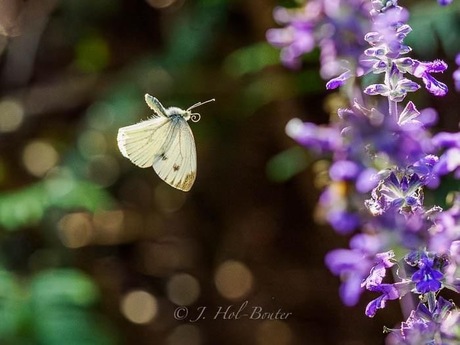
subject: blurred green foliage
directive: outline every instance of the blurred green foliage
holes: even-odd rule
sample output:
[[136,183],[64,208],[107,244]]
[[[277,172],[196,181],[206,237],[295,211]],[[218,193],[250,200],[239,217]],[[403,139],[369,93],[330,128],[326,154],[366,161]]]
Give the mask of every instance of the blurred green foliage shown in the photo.
[[116,343],[113,331],[108,328],[92,310],[98,298],[97,289],[89,277],[75,269],[56,269],[42,272],[25,280],[9,272],[0,271],[0,340],[2,344],[45,344],[49,345],[68,344],[79,344],[108,345]]
[[93,212],[101,208],[108,208],[113,204],[111,196],[97,185],[88,181],[77,180],[71,177],[64,176],[62,177],[54,177],[41,181],[17,191],[0,195],[0,226],[8,230],[17,230],[29,226],[37,226],[49,210],[53,208],[57,208],[63,210],[70,210],[83,209]]
[[455,1],[449,6],[439,6],[434,2],[420,2],[411,7],[409,23],[413,30],[407,38],[407,44],[413,48],[416,53],[428,59],[439,58],[439,51],[442,49],[452,60],[460,50],[460,38],[458,34],[460,30],[460,4]]

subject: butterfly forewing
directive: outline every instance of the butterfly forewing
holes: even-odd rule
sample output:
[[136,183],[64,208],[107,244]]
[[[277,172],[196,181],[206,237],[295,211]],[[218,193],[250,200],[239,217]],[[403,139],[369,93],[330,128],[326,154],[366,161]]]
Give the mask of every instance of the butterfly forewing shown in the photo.
[[172,186],[181,190],[186,191],[190,190],[195,180],[196,174],[196,152],[193,134],[187,121],[178,115],[171,118],[171,122],[172,130],[171,134],[165,142],[161,149],[156,155],[153,161],[153,167],[157,174],[166,182]]
[[137,124],[125,127],[119,129],[117,139],[119,149],[123,155],[131,160],[131,162],[140,167],[144,168],[152,166],[156,156],[164,145],[167,138],[171,135],[170,131],[172,131],[170,119],[166,117],[157,117],[155,118],[141,122]]
[[159,101],[158,99],[148,94],[145,94],[145,100],[150,109],[154,110],[154,117],[167,117],[167,111]]

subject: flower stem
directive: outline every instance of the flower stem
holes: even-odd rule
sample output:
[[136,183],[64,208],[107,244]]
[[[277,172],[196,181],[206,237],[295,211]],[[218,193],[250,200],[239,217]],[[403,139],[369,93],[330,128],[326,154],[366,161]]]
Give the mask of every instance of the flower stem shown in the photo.
[[398,113],[397,102],[395,101],[390,100],[390,98],[388,99],[389,105],[389,114],[392,119],[396,122],[398,121]]
[[434,311],[436,307],[436,297],[434,292],[429,292],[426,297],[427,297],[428,308],[430,312],[434,312]]

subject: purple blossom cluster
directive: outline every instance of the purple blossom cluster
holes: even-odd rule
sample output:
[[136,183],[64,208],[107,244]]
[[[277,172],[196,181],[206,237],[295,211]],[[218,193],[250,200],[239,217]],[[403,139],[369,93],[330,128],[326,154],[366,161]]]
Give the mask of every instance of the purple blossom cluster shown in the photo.
[[281,7],[274,8],[274,19],[285,27],[267,30],[267,39],[272,45],[281,48],[281,60],[284,65],[291,68],[300,68],[303,55],[312,51],[316,48],[320,48],[321,66],[320,75],[325,79],[329,79],[342,72],[343,60],[347,60],[350,64],[356,61],[361,53],[360,47],[364,44],[363,35],[367,30],[369,25],[369,15],[370,5],[368,0],[309,0],[302,8],[288,9]]
[[[364,87],[364,94],[386,100],[368,107],[353,99],[350,108],[338,110],[339,120],[327,126],[322,126],[292,118],[286,126],[286,133],[302,145],[320,154],[330,156],[329,176],[330,182],[320,196],[319,204],[327,221],[338,233],[350,236],[349,249],[336,249],[327,254],[325,261],[330,270],[341,279],[340,295],[345,305],[354,306],[365,289],[379,295],[366,306],[365,314],[371,318],[391,300],[411,300],[416,305],[398,329],[390,329],[389,344],[460,344],[459,312],[454,304],[440,296],[441,290],[448,289],[460,294],[460,193],[450,192],[451,201],[445,209],[425,201],[425,192],[439,188],[445,176],[460,180],[460,132],[454,133],[443,132],[432,135],[430,129],[437,119],[437,113],[432,109],[418,110],[414,103],[406,100],[407,95],[423,87],[434,96],[444,96],[448,91],[447,86],[432,75],[446,71],[447,65],[443,60],[420,61],[410,57],[411,48],[405,44],[405,38],[413,29],[406,23],[410,14],[395,1],[371,0],[368,16],[372,23],[363,38],[369,47],[363,47],[356,66],[361,66],[361,70],[349,69],[325,85],[330,90],[344,85],[352,77],[371,73],[381,77],[381,81]],[[301,11],[302,16],[283,22],[289,24],[287,28],[269,32],[268,39],[273,43],[283,41],[275,39],[286,30],[308,35],[314,45],[313,34],[318,23],[332,17],[318,16],[319,12],[309,13],[311,6],[324,6],[325,1],[311,1]],[[288,55],[296,61],[310,49],[295,49],[304,39],[290,34],[289,39],[278,45],[284,49],[294,49],[295,54]],[[357,2],[341,0],[332,2],[352,6]],[[460,89],[460,68],[454,77]],[[363,10],[367,6],[360,1],[359,8]],[[442,5],[447,5],[450,1],[438,1]]]

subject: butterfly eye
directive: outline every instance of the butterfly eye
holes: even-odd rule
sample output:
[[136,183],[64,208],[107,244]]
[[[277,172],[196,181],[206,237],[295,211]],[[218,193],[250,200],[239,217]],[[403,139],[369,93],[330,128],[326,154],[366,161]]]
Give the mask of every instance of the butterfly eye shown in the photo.
[[192,113],[190,116],[191,121],[196,122],[197,122],[201,119],[201,115],[198,113]]

